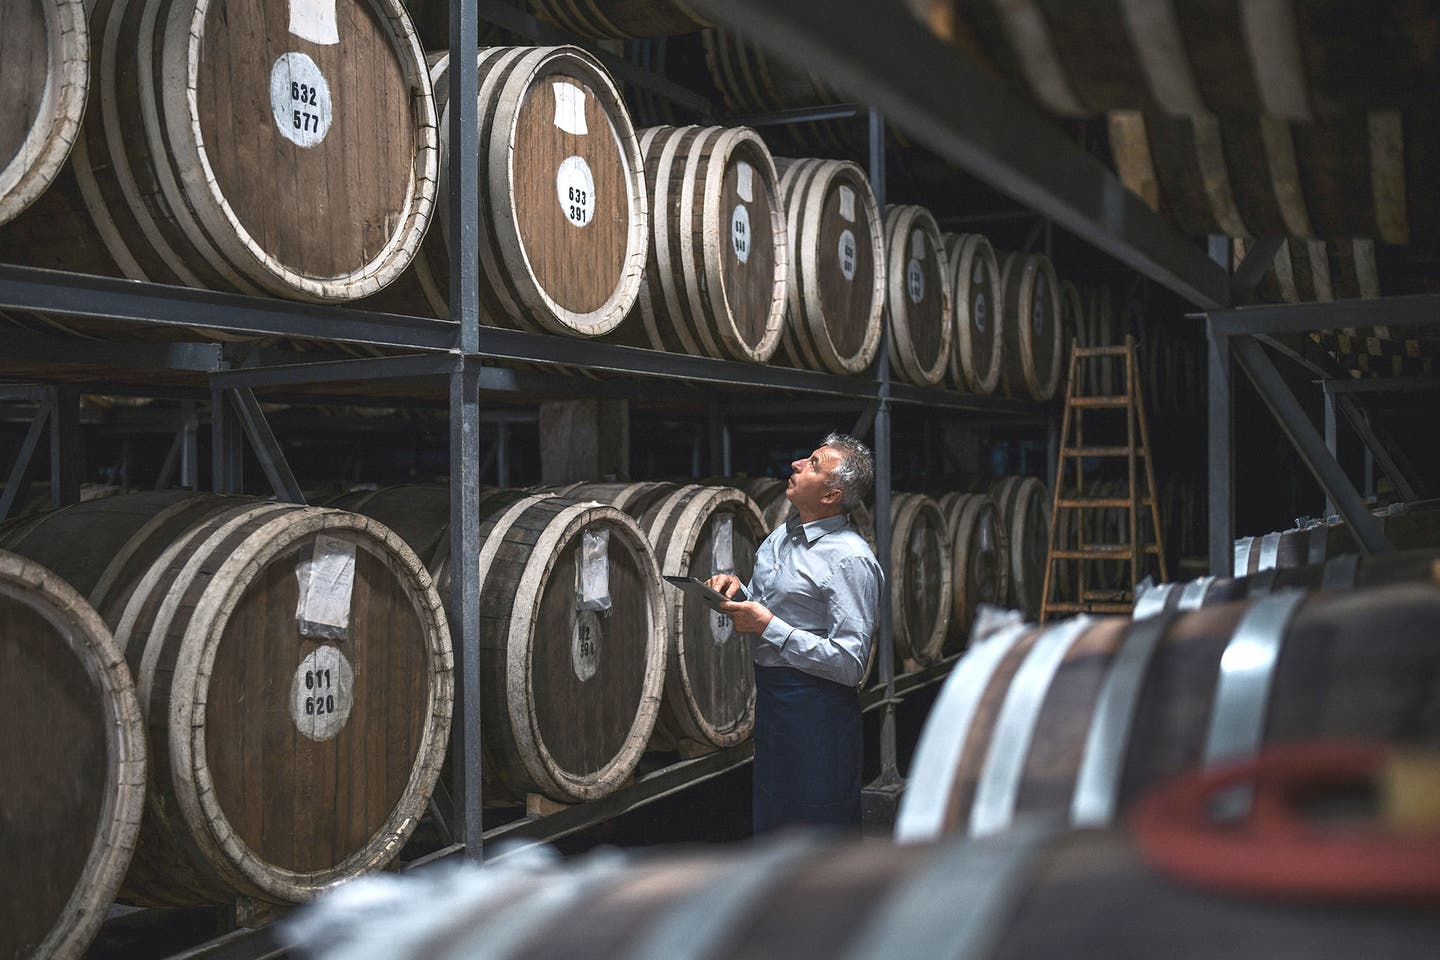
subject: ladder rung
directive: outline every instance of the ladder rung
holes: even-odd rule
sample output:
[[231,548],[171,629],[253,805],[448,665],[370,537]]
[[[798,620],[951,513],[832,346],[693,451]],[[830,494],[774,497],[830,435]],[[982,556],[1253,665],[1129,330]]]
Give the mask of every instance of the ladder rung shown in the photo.
[[1052,602],[1046,605],[1046,612],[1079,613],[1129,613],[1133,611],[1133,603],[1096,603]]
[[1109,346],[1083,347],[1074,348],[1073,355],[1080,358],[1095,357],[1122,357],[1126,355],[1128,348],[1124,345],[1113,345]]
[[[1072,457],[1128,457],[1130,453],[1130,448],[1125,446],[1095,446],[1093,447],[1067,447],[1062,451],[1065,456]],[[1134,449],[1137,457],[1147,456],[1145,447],[1137,445]]]
[[[1132,552],[1128,545],[1092,545],[1083,545],[1077,549],[1061,549],[1052,551],[1049,555],[1051,559],[1088,560],[1130,560]],[[1147,544],[1142,549],[1142,554],[1157,555],[1158,551],[1154,544]]]
[[1090,590],[1082,592],[1081,602],[1092,603],[1096,602],[1109,603],[1134,602],[1129,590]]
[[[1120,509],[1132,507],[1131,501],[1127,498],[1098,498],[1096,499],[1061,499],[1058,503],[1059,509],[1082,509],[1086,508],[1105,509]],[[1140,503],[1141,507],[1148,507],[1152,505],[1152,498],[1146,497],[1141,499]]]
[[1105,396],[1071,397],[1069,401],[1071,408],[1123,408],[1129,405],[1131,399],[1127,396]]

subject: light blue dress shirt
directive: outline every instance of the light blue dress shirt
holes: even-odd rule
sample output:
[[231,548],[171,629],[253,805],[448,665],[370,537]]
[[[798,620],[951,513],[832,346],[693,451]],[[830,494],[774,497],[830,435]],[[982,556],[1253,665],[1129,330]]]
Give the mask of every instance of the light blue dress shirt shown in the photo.
[[769,609],[774,617],[760,636],[751,636],[755,664],[759,666],[786,666],[854,688],[862,682],[875,638],[882,576],[880,566],[868,544],[849,522],[848,515],[842,514],[804,524],[795,516],[768,536],[759,548],[747,595]]

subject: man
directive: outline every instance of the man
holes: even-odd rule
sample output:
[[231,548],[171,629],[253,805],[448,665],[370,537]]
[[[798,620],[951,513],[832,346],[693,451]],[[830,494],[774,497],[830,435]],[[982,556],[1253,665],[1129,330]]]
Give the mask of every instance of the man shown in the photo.
[[[873,485],[874,469],[871,452],[855,438],[833,433],[807,458],[793,462],[786,494],[795,512],[785,525],[772,532],[759,549],[747,597],[721,605],[739,632],[751,635],[756,675],[756,700],[753,820],[756,833],[795,823],[859,825],[862,728],[857,688],[864,678],[874,640],[882,577],[880,567],[868,544],[849,521],[848,513],[863,502]],[[743,586],[735,576],[721,573],[707,582],[732,599]]]

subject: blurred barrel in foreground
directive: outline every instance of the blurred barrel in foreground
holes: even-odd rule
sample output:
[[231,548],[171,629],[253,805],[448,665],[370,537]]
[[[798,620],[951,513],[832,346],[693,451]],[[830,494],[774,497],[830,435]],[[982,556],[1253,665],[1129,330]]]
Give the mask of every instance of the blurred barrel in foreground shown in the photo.
[[6,867],[0,877],[0,957],[79,957],[105,918],[129,864],[140,827],[146,779],[144,723],[129,670],[109,630],[75,589],[43,566],[11,553],[0,552],[0,736],[0,765],[6,782],[0,793],[0,824]]
[[[1173,881],[1179,878],[1146,863],[1150,852],[1119,833],[1070,833],[1032,824],[1001,837],[918,846],[827,841],[802,834],[714,852],[603,852],[565,861],[555,857],[508,858],[497,865],[425,876],[410,874],[379,889],[344,888],[311,907],[288,928],[292,944],[320,960],[401,960],[426,957],[481,958],[499,941],[524,945],[515,955],[538,958],[730,957],[881,958],[1215,957],[1250,960],[1296,957],[1336,960],[1375,955],[1376,943],[1394,960],[1431,960],[1440,932],[1440,919],[1428,903],[1338,910],[1334,903],[1298,904],[1236,895],[1247,874],[1218,889]],[[374,910],[377,894],[394,909]]]
[[949,833],[990,834],[1029,814],[1064,814],[1077,826],[1115,823],[1150,786],[1189,767],[1252,756],[1265,744],[1292,740],[1361,738],[1430,745],[1440,742],[1440,715],[1425,708],[1440,680],[1440,647],[1433,642],[1434,623],[1440,615],[1440,588],[1408,584],[1340,593],[1284,591],[1264,598],[1143,619],[1077,617],[1042,628],[1017,622],[995,627],[957,665],[933,708],[914,758],[896,834],[912,841]]

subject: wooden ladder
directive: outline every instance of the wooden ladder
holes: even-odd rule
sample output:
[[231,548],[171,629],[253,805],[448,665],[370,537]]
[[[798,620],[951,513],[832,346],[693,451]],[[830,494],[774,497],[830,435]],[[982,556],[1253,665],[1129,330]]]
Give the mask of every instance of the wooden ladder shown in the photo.
[[[1055,481],[1042,598],[1041,623],[1054,614],[1131,612],[1134,603],[1133,584],[1139,579],[1147,557],[1156,557],[1161,582],[1168,579],[1162,542],[1158,496],[1141,385],[1138,377],[1134,336],[1128,334],[1123,345],[1072,348]],[[1086,497],[1083,461],[1088,458],[1125,459],[1128,467],[1128,497]],[[1123,511],[1128,517],[1128,544],[1085,543],[1084,511]],[[1086,445],[1083,437],[1086,411],[1125,411],[1125,445]],[[1124,361],[1124,394],[1086,395],[1081,374],[1083,361],[1106,363],[1118,358]],[[1124,562],[1129,567],[1128,587],[1121,590],[1089,590],[1086,584],[1086,566],[1097,561]],[[1078,598],[1062,599],[1051,596],[1058,584],[1055,571],[1058,563],[1076,563]],[[1058,541],[1063,512],[1080,512],[1078,545],[1061,547]],[[1154,543],[1142,542],[1141,510],[1149,508]],[[1074,464],[1074,496],[1065,494],[1065,480],[1069,464]]]

